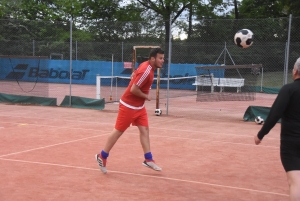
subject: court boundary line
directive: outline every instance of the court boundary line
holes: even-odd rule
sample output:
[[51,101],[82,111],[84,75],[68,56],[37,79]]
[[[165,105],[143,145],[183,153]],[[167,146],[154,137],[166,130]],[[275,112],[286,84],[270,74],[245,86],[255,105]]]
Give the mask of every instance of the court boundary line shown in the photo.
[[[252,136],[248,135],[243,135],[241,136],[240,134],[224,133],[217,132],[203,131],[195,131],[191,130],[177,129],[169,129],[154,127],[149,127],[152,128],[156,128],[164,130],[179,131],[184,132],[199,133],[197,132],[208,134],[224,135],[228,136],[226,135],[231,136],[235,136],[244,137],[251,138],[249,137],[253,138],[255,136],[250,135]],[[269,138],[267,139],[278,140],[278,138],[271,137],[267,137]]]
[[17,152],[9,153],[11,154],[0,155],[0,159],[1,158],[13,155],[24,153],[32,151],[35,151],[41,149],[57,146],[71,143],[80,141],[93,138],[99,137],[103,135],[108,135],[106,134],[102,134],[100,135],[92,136],[84,138],[82,138],[74,140],[58,143],[54,144],[41,147],[30,149],[25,150]]
[[[158,135],[151,135],[151,137],[165,138],[170,139],[175,139],[194,140],[208,142],[214,143],[231,144],[239,145],[244,146],[253,146],[257,147],[266,148],[279,149],[279,147],[273,146],[268,146],[262,145],[258,146],[254,144],[237,143],[231,142],[222,141],[212,140],[206,140],[193,138],[179,137],[164,136]],[[104,134],[97,135],[95,136],[91,136],[86,138],[82,138],[74,140],[54,144],[36,148],[25,150],[17,152],[9,153],[11,154],[0,155],[0,157],[4,157],[21,153],[24,153],[41,149],[52,147],[56,146],[70,143],[88,139],[98,137],[100,137],[104,135],[107,135],[112,132],[110,131],[111,132],[107,132]],[[51,127],[55,127],[73,129],[77,129],[77,128],[71,127],[66,127],[56,126],[46,125],[47,126]],[[127,130],[127,135],[133,135],[137,136],[138,134],[128,131]],[[78,128],[78,129],[91,130],[98,131],[100,130],[94,129]],[[36,124],[29,124],[27,125],[46,126],[44,125]]]
[[[173,130],[185,132],[191,132],[195,133],[199,131],[190,130],[180,129],[169,129],[152,126],[148,126],[151,128],[155,128],[165,130]],[[116,122],[109,123],[95,122],[75,120],[77,122],[91,123],[104,124],[109,124],[114,125],[115,123]],[[27,117],[15,115],[0,115],[1,118],[1,116],[6,117],[14,117],[29,118],[29,119],[34,117]],[[167,118],[173,118],[168,120],[167,122],[171,122],[176,121],[173,117],[174,116],[164,116]],[[74,122],[74,119],[64,119],[64,121]],[[247,121],[245,121],[242,119],[238,121],[245,123],[250,123]],[[203,131],[207,133],[212,133],[221,134],[221,133],[212,132],[207,131]],[[269,138],[267,139],[277,140],[278,138],[267,137]],[[161,122],[152,122],[152,125],[154,125]],[[41,119],[48,120],[47,118],[33,118],[36,119]],[[227,135],[239,135],[237,134],[224,134],[223,132],[222,134]],[[38,125],[36,126],[42,125],[40,124],[27,124],[30,125]],[[244,137],[254,137],[252,136],[241,136]],[[182,117],[182,118],[187,119],[189,118]],[[47,125],[47,124],[41,124],[43,125],[49,126]],[[4,122],[7,123],[12,123],[10,122]],[[202,119],[201,121],[203,121]],[[16,122],[15,124],[17,124]],[[92,128],[91,130],[93,130]]]
[[[0,117],[10,117],[15,118],[15,117],[30,119],[46,120],[50,120],[46,118],[42,118],[28,117],[16,116],[4,115],[0,115]],[[64,121],[73,122],[88,123],[96,123],[96,121],[94,122],[88,121],[84,121],[72,120],[64,119]],[[11,122],[7,121],[4,123],[11,123],[18,124],[15,122]],[[106,122],[102,123],[100,122],[98,123],[105,124],[115,124],[113,123],[104,123]],[[33,125],[35,125],[34,123]],[[37,123],[36,125],[38,125]]]
[[[279,149],[279,146],[270,146],[262,145],[258,146],[254,144],[238,143],[222,141],[214,140],[207,140],[194,138],[180,137],[163,136],[159,135],[151,135],[150,137],[166,138],[173,139],[179,139],[190,140],[194,140],[208,142],[216,143],[231,144],[249,146],[251,146],[265,148]],[[50,147],[58,145],[65,144],[78,141],[87,139],[95,137],[99,137],[103,135],[107,135],[112,132],[111,131],[108,133],[99,135],[86,138],[79,139],[62,143],[55,144],[53,145],[49,145],[47,146],[34,149],[30,149],[33,151],[37,149],[47,148]],[[53,126],[49,125],[49,127],[55,127],[73,129],[82,129],[87,130],[100,131],[96,129],[79,128],[69,127]],[[135,135],[137,136],[138,134],[128,131],[127,130],[127,135]],[[28,124],[28,125],[45,126],[45,125],[32,124]],[[24,151],[19,153],[27,152],[30,150]],[[2,157],[1,154],[0,157]]]
[[[242,137],[253,138],[253,136],[242,136],[238,134],[234,134],[222,133],[206,131],[198,131],[182,129],[169,129],[152,126],[149,126],[149,128],[154,129],[168,130],[175,131],[188,132],[195,133],[199,133],[214,134],[218,135],[223,134],[221,135],[237,136]],[[71,127],[59,126],[44,124],[37,124],[27,123],[27,125],[31,125],[40,127],[41,126],[57,127],[60,128],[77,129],[92,130],[99,131],[99,129],[82,128],[80,127]],[[112,125],[112,127],[116,124],[112,123],[107,123],[97,122],[97,124],[107,124]],[[12,122],[14,123],[5,121],[7,122],[2,121],[2,123],[20,124],[21,124],[19,121],[18,123]],[[270,140],[278,140],[278,138],[270,137],[267,138]],[[86,122],[84,121],[76,121],[79,122]],[[133,127],[135,126],[131,126],[128,128]],[[125,131],[126,133],[129,131]],[[2,128],[4,128],[3,126]]]
[[[53,128],[53,127],[58,128],[77,129],[75,130],[79,129],[90,130],[98,131],[101,129],[96,129],[84,128],[80,127],[68,126],[69,127],[63,126],[59,126],[44,124],[38,124],[26,123],[26,125],[30,125],[39,127],[43,127],[45,126]],[[18,125],[23,123],[20,122],[17,123],[13,122],[15,123],[9,122],[3,122],[2,120],[2,123],[9,123]],[[98,123],[101,124],[109,124],[111,123]],[[114,124],[110,124],[112,125],[114,125]]]
[[[264,191],[246,188],[237,187],[211,183],[189,180],[179,179],[168,177],[157,176],[151,175],[147,175],[135,173],[116,171],[111,171],[110,169],[109,173],[114,173],[126,175],[138,176],[143,177],[147,177],[165,180],[174,181],[196,184],[218,187],[230,189],[240,190],[252,192],[267,194],[283,196],[288,197],[289,195],[287,194],[279,193],[268,191]],[[61,167],[68,168],[97,171],[102,174],[98,168],[92,168],[76,166],[59,164],[51,163],[40,162],[12,159],[0,158],[0,160],[15,162],[18,162],[32,164],[44,165]]]
[[[273,146],[259,145],[259,146],[254,144],[254,141],[253,144],[238,143],[222,141],[212,140],[206,140],[194,138],[177,137],[164,136],[158,135],[152,135],[149,137],[154,136],[160,138],[165,138],[180,139],[193,140],[209,142],[216,143],[232,144],[239,145],[252,146],[256,147],[271,148],[278,149],[278,151],[280,147],[278,146]],[[137,135],[138,134],[130,133],[128,132],[127,134],[133,135]]]

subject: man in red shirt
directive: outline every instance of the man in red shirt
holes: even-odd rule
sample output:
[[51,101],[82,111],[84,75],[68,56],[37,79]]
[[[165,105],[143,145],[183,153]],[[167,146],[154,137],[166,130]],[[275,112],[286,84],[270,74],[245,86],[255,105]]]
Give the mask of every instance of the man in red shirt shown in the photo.
[[157,68],[161,68],[164,62],[164,52],[161,48],[152,49],[149,55],[149,60],[142,63],[133,74],[132,78],[127,88],[123,94],[120,99],[119,110],[114,130],[109,135],[106,143],[103,150],[98,154],[94,155],[100,167],[100,169],[103,173],[107,173],[106,166],[106,162],[110,151],[119,138],[131,124],[138,127],[140,136],[140,140],[144,153],[144,159],[143,165],[157,171],[161,171],[163,169],[156,165],[152,157],[152,154],[150,150],[149,129],[147,112],[144,104],[146,100],[150,101],[149,93],[154,77],[154,73]]

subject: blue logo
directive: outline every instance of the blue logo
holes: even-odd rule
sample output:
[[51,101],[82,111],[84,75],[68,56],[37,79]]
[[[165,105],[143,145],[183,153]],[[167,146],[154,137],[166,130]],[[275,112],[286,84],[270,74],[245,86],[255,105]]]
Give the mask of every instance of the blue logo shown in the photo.
[[20,64],[16,65],[13,69],[13,71],[9,73],[6,77],[8,79],[10,79],[19,80],[23,78],[28,67],[28,64]]
[[[13,69],[5,78],[8,79],[19,80],[23,79],[26,74],[27,70],[28,72],[27,77],[30,78],[44,78],[49,79],[47,78],[54,79],[70,79],[71,72],[64,70],[56,70],[52,68],[45,70],[47,69],[41,69],[38,67],[32,67],[28,68],[29,64],[17,64]],[[73,71],[72,69],[72,79],[77,80],[84,80],[87,74],[91,70],[87,69],[83,69],[80,71]]]

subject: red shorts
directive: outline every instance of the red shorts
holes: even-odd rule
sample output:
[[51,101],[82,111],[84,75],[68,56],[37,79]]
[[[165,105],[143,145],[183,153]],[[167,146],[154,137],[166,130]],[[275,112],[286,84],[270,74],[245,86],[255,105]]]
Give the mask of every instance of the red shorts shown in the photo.
[[131,123],[134,126],[143,126],[148,127],[148,117],[147,112],[145,107],[139,110],[135,110],[127,107],[120,103],[119,106],[119,110],[115,126],[115,130],[116,129],[123,132],[130,126]]

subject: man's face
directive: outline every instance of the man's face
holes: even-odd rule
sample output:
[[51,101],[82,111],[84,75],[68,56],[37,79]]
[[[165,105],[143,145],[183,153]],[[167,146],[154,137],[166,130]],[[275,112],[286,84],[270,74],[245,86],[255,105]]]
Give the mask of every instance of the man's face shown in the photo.
[[154,58],[154,65],[158,68],[162,68],[164,61],[164,54],[157,54],[156,58]]

